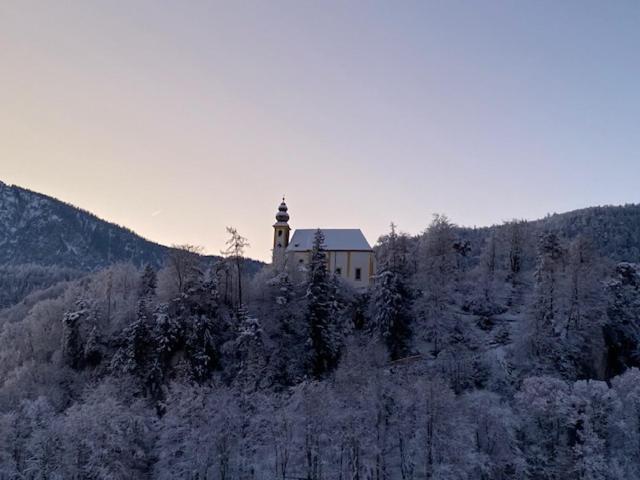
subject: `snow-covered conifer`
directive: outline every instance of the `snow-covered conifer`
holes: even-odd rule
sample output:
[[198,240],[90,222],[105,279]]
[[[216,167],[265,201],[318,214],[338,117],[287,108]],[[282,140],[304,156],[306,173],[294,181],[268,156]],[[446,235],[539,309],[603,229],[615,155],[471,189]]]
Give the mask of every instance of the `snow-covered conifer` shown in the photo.
[[310,368],[313,375],[319,378],[323,376],[334,368],[337,362],[340,348],[340,339],[333,320],[334,300],[331,283],[327,269],[326,254],[324,250],[324,235],[319,228],[315,234],[308,271],[306,299],[307,303],[307,319],[309,326],[310,360]]
[[145,298],[150,298],[155,296],[157,287],[157,274],[153,267],[148,264],[144,266],[144,269],[140,279],[140,297]]

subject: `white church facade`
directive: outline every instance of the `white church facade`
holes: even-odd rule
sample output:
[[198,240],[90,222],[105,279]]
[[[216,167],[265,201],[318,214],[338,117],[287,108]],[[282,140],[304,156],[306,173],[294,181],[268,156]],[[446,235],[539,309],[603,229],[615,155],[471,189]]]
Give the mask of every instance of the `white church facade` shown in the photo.
[[[370,283],[375,273],[375,259],[373,250],[360,229],[330,229],[320,228],[324,236],[324,249],[327,259],[328,271],[338,276],[357,289],[365,289]],[[310,260],[314,237],[316,229],[296,229],[292,236],[289,220],[288,208],[283,198],[276,215],[276,221],[274,225],[273,260],[274,265],[283,265],[289,268],[304,269]]]

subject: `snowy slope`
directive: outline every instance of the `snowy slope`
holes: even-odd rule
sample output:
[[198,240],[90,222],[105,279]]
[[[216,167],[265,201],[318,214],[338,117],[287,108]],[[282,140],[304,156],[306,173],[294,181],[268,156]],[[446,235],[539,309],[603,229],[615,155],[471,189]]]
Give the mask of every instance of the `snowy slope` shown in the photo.
[[[570,240],[580,236],[587,238],[591,242],[598,254],[616,261],[640,262],[640,204],[629,204],[621,206],[598,206],[561,213],[555,213],[540,219],[526,222],[526,233],[535,244],[540,233],[545,232],[554,232],[562,238]],[[462,238],[471,242],[472,247],[480,245],[493,234],[499,235],[506,229],[505,225],[497,225],[492,227],[470,228],[464,227],[459,229],[459,233]]]
[[29,263],[85,270],[95,270],[116,262],[131,261],[138,265],[148,263],[159,266],[163,261],[168,248],[146,240],[131,231],[117,225],[104,221],[85,211],[50,197],[15,186],[9,186],[0,182],[0,265],[16,265]]

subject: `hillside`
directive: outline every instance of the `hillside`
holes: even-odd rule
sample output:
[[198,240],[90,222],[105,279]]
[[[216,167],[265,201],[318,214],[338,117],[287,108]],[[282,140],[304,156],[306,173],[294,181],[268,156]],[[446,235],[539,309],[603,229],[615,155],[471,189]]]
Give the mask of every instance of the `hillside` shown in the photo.
[[[156,271],[123,262],[27,295],[22,302],[0,312],[0,478],[41,478],[242,479],[306,478],[316,480],[340,478],[502,480],[577,478],[620,480],[640,477],[637,451],[640,444],[640,266],[636,264],[638,208],[631,206],[588,209],[529,222],[513,221],[486,229],[462,229],[440,215],[415,237],[391,231],[375,246],[379,272],[366,294],[354,291],[326,269],[326,258],[318,238],[307,274],[267,267],[252,277],[229,262],[205,269],[192,256]],[[20,278],[47,279],[50,267],[31,266]],[[18,287],[10,270],[0,271],[6,289]]]
[[[640,263],[640,204],[628,204],[621,206],[599,206],[552,214],[538,220],[515,220],[521,225],[525,243],[533,249],[540,234],[551,232],[568,241],[581,237],[588,240],[597,253],[601,256],[617,262],[623,261],[636,263]],[[468,241],[470,245],[470,256],[474,257],[479,254],[483,244],[491,237],[504,238],[511,226],[511,221],[503,224],[479,228],[461,227],[457,230],[461,238]]]
[[[33,292],[48,288],[60,282],[72,280],[119,263],[131,263],[138,268],[148,264],[157,269],[163,267],[171,248],[147,240],[128,229],[103,220],[84,210],[51,197],[16,186],[10,186],[0,182],[0,309],[16,304]],[[246,259],[244,263],[244,273],[252,277],[263,265],[261,261]],[[219,256],[202,256],[203,260],[219,260]]]
[[600,255],[619,261],[640,262],[640,204],[628,204],[623,206],[602,206],[586,208],[565,213],[549,215],[545,218],[531,223],[544,229],[554,231],[566,238],[572,239],[580,235],[589,237]]
[[45,195],[15,186],[10,186],[0,182],[0,265],[36,264],[43,266],[54,266],[79,270],[96,270],[114,263],[130,261],[136,265],[150,264],[156,266],[161,265],[169,248],[144,239],[128,229],[105,221],[88,212]]

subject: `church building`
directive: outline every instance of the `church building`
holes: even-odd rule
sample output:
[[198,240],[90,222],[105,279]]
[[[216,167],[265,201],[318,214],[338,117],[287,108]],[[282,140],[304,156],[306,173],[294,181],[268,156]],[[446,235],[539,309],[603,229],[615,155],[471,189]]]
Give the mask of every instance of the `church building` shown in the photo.
[[[373,250],[360,229],[328,229],[320,228],[324,236],[324,249],[327,259],[328,271],[341,277],[356,289],[363,289],[367,287],[375,274],[375,260]],[[289,220],[288,208],[283,198],[276,215],[276,223],[274,224],[273,261],[274,265],[284,265],[304,270],[311,258],[314,236],[317,229],[296,229],[292,236]]]

